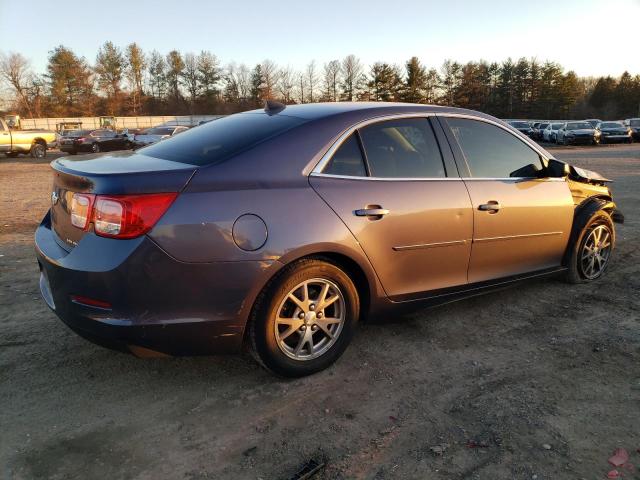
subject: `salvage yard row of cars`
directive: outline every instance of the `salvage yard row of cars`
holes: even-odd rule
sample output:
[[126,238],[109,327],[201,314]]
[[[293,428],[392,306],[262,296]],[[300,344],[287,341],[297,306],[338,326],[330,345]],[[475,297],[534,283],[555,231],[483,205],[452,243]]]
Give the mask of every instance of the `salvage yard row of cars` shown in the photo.
[[590,119],[579,121],[571,120],[543,121],[510,120],[506,121],[511,126],[534,140],[565,145],[582,144],[588,144],[595,145],[607,143],[631,143],[635,140],[640,142],[640,118],[633,118],[622,121],[603,121],[599,119]]
[[76,128],[60,128],[56,131],[39,129],[27,130],[12,127],[5,119],[0,118],[0,152],[13,159],[21,154],[29,155],[34,158],[42,158],[46,156],[47,151],[57,147],[63,152],[73,155],[80,153],[93,153],[122,150],[138,149],[168,138],[188,130],[191,126],[171,125],[162,125],[139,131],[119,130],[107,127],[95,129],[82,129],[80,123],[75,123]]

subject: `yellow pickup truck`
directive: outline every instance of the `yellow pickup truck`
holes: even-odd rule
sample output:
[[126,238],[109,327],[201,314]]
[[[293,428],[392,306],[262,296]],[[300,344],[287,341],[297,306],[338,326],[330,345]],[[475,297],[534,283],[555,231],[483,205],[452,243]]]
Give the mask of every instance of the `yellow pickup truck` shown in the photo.
[[42,158],[46,156],[47,150],[57,145],[57,136],[55,132],[44,130],[20,130],[10,129],[5,121],[0,118],[0,152],[4,153],[8,157],[15,157],[21,154],[29,154],[35,158]]

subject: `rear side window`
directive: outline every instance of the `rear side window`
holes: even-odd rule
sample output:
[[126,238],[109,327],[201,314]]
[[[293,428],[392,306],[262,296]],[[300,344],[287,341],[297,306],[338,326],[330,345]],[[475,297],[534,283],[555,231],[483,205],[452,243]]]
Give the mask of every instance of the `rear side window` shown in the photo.
[[447,122],[464,154],[472,177],[483,178],[505,178],[517,176],[517,171],[531,163],[538,167],[542,166],[539,154],[514,135],[494,125],[485,122],[460,118],[448,118]]
[[362,153],[356,134],[352,134],[347,140],[343,142],[339,148],[338,148],[325,168],[324,173],[335,175],[350,176],[366,176],[366,170]]
[[428,119],[424,118],[412,118],[381,122],[359,129],[370,171],[371,177],[396,178],[419,178],[446,177],[442,156],[434,134]]
[[218,163],[243,150],[250,148],[263,141],[278,135],[305,122],[307,120],[281,115],[270,116],[265,113],[242,113],[228,116],[185,131],[166,140],[144,148],[138,151],[145,155],[168,160],[200,166]]

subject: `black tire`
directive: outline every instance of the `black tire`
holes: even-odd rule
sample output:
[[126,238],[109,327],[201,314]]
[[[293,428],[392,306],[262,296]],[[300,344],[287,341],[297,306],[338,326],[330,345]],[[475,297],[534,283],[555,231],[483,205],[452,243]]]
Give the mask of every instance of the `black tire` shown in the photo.
[[564,146],[568,146],[569,144],[568,138],[567,137],[563,137],[563,144]]
[[101,152],[101,149],[98,143],[96,142],[97,143],[93,143],[91,148],[93,153],[97,153]]
[[[284,268],[262,291],[254,304],[248,326],[248,336],[253,356],[262,366],[276,374],[286,377],[301,377],[321,371],[335,362],[342,354],[350,342],[356,329],[360,312],[360,304],[358,292],[354,284],[347,274],[336,264],[322,259],[310,258],[299,260]],[[315,358],[304,360],[297,360],[286,355],[278,344],[275,319],[284,300],[297,285],[311,279],[325,279],[337,286],[344,300],[344,318],[342,327],[333,344],[322,354]],[[296,330],[294,334],[302,335]]]
[[[610,261],[610,257],[613,252],[615,245],[615,229],[610,215],[605,210],[599,210],[591,217],[578,236],[571,248],[568,255],[568,269],[565,279],[568,283],[577,284],[589,282],[600,278],[604,273]],[[582,263],[579,257],[583,251],[587,239],[590,233],[597,227],[602,225],[606,227],[611,236],[611,249],[606,263],[599,274],[594,278],[588,278],[583,269]]]
[[41,143],[34,143],[31,147],[30,152],[30,156],[33,158],[45,158],[47,153],[47,150],[46,146]]
[[604,144],[602,145],[606,144],[606,138],[602,137],[601,136],[600,143],[600,144]]
[[19,153],[20,152],[9,152],[5,153],[6,157],[10,158],[14,158],[18,157]]

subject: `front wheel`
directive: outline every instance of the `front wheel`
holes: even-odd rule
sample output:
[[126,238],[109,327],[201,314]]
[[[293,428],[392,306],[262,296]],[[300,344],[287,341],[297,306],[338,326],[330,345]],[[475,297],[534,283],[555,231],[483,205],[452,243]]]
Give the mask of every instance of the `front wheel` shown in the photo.
[[19,154],[19,152],[8,152],[4,154],[7,156],[5,157],[12,158],[16,158]]
[[581,232],[570,252],[567,279],[568,283],[583,283],[595,280],[603,275],[608,265],[615,243],[615,231],[610,215],[602,210],[595,213]]
[[253,355],[262,365],[276,374],[288,377],[299,377],[318,372],[328,367],[340,357],[350,342],[356,327],[360,311],[360,304],[357,289],[348,275],[336,264],[320,259],[302,259],[285,268],[283,272],[265,288],[256,301],[252,313],[249,326],[249,335]]
[[93,143],[91,148],[93,153],[98,153],[102,150],[101,149],[98,143]]

